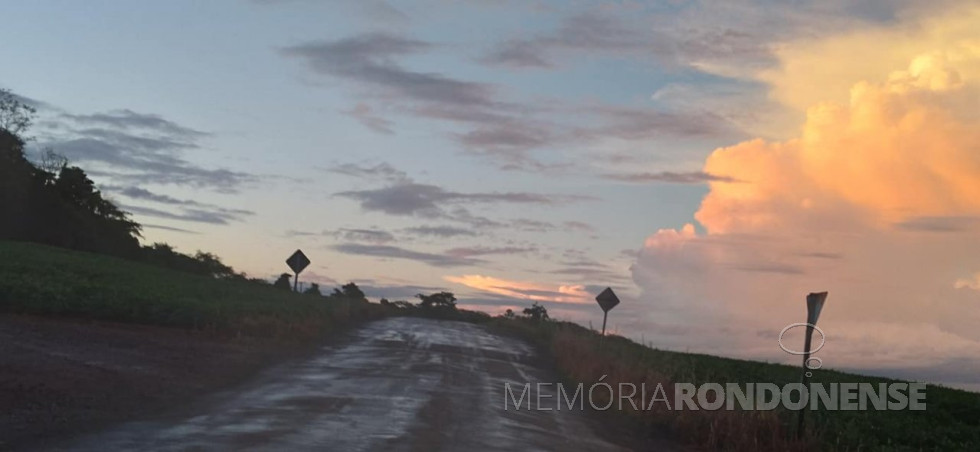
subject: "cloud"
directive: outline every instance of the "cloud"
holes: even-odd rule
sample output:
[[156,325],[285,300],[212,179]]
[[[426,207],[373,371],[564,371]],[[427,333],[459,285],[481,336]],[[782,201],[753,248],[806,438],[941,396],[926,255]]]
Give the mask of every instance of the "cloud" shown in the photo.
[[151,217],[191,222],[221,225],[226,225],[233,221],[241,221],[243,215],[251,215],[246,211],[239,211],[219,208],[214,210],[207,210],[196,208],[186,208],[182,209],[178,212],[174,212],[155,208],[124,204],[120,204],[120,209],[134,214]]
[[567,230],[592,233],[596,232],[595,228],[591,225],[587,223],[579,221],[567,221],[562,224]]
[[210,134],[181,125],[157,115],[140,113],[125,109],[93,114],[73,114],[51,107],[47,113],[54,114],[54,118],[44,121],[38,141],[39,148],[49,147],[72,161],[87,164],[87,173],[109,178],[119,183],[164,184],[185,185],[200,188],[210,188],[225,192],[235,192],[241,185],[256,181],[257,177],[251,174],[225,169],[209,169],[198,166],[182,157],[188,151],[201,149],[200,141]]
[[358,84],[381,90],[385,93],[419,101],[458,106],[493,105],[493,89],[489,85],[458,80],[440,74],[417,72],[406,69],[394,61],[393,57],[413,54],[432,48],[431,44],[421,41],[383,33],[372,33],[359,35],[335,41],[313,42],[284,48],[281,53],[288,57],[301,59],[316,72],[348,80]]
[[361,229],[341,228],[334,231],[325,231],[325,234],[330,235],[342,240],[358,242],[365,242],[379,244],[395,241],[394,235],[386,231],[375,229]]
[[445,276],[445,280],[487,293],[520,300],[543,301],[562,303],[589,303],[591,297],[582,285],[553,285],[529,282],[515,281],[475,274],[457,276]]
[[296,237],[331,237],[335,239],[354,242],[380,244],[389,243],[396,240],[395,236],[391,233],[387,231],[375,228],[368,229],[362,228],[340,228],[333,230],[325,230],[321,232],[290,230],[285,231],[284,236],[289,238]]
[[358,103],[354,108],[341,112],[356,119],[364,125],[376,132],[389,135],[394,134],[393,125],[393,121],[377,116],[374,112],[373,108],[364,103]]
[[255,215],[252,210],[227,208],[197,201],[180,199],[167,195],[155,193],[139,187],[127,186],[103,185],[101,189],[109,193],[125,197],[130,199],[149,202],[177,208],[179,212],[137,205],[123,205],[124,209],[130,212],[146,216],[184,221],[218,224],[227,224],[234,221],[244,221],[245,217]]
[[199,232],[170,226],[152,224],[142,223],[141,226],[144,229],[156,229],[195,235],[201,234]]
[[608,179],[637,183],[661,182],[683,184],[701,184],[709,182],[738,182],[730,177],[711,174],[702,171],[680,172],[663,171],[655,173],[646,172],[634,173],[608,174],[602,176]]
[[450,226],[417,226],[415,227],[405,228],[403,231],[409,234],[421,236],[429,236],[445,238],[460,236],[476,236],[475,232],[471,230],[463,228]]
[[368,211],[376,211],[394,215],[444,215],[446,206],[477,203],[502,203],[556,205],[590,199],[584,196],[568,195],[551,195],[522,192],[506,192],[466,193],[447,190],[437,186],[412,182],[404,182],[377,189],[357,190],[336,193],[334,196],[348,198],[359,202],[362,209]]
[[565,54],[590,52],[611,53],[632,53],[644,48],[649,50],[659,47],[652,33],[645,33],[620,20],[614,15],[596,12],[581,12],[563,18],[556,29],[550,33],[527,39],[508,39],[498,44],[479,60],[485,64],[521,68],[550,68],[554,66],[553,61],[560,52]]
[[448,267],[471,266],[484,263],[484,261],[478,259],[417,251],[410,250],[396,246],[384,245],[373,245],[354,243],[346,243],[332,246],[332,249],[346,254],[370,256],[395,259],[399,259],[415,261],[438,267]]
[[980,291],[980,271],[978,273],[969,278],[963,278],[957,279],[954,283],[954,288],[959,289],[967,288],[973,290]]
[[601,265],[568,265],[552,271],[550,273],[556,275],[562,275],[568,277],[574,277],[595,283],[618,284],[627,284],[632,280],[629,276],[629,272],[624,269],[618,271],[607,266]]
[[725,135],[731,135],[734,131],[726,118],[712,111],[668,111],[649,108],[641,108],[605,105],[590,106],[589,110],[602,123],[597,126],[582,126],[574,129],[575,136],[579,139],[597,139],[607,137],[633,141],[653,139],[667,135],[677,137],[701,137]]
[[[833,366],[880,366],[976,358],[980,352],[980,337],[972,326],[980,319],[974,292],[972,276],[980,267],[980,245],[974,220],[980,213],[980,119],[975,103],[980,94],[980,34],[964,25],[980,17],[980,10],[974,9],[867,31],[851,32],[821,40],[786,44],[779,52],[783,74],[795,74],[799,79],[772,77],[774,95],[796,108],[814,92],[842,86],[839,81],[824,85],[822,77],[851,75],[842,102],[836,93],[808,107],[800,135],[779,141],[752,139],[713,151],[702,168],[704,174],[724,175],[740,182],[708,181],[709,189],[694,217],[703,230],[689,224],[677,229],[662,229],[648,237],[631,271],[648,311],[639,320],[669,318],[681,325],[737,325],[732,334],[699,336],[696,349],[705,352],[730,343],[738,350],[725,352],[778,358],[780,351],[746,330],[778,329],[801,320],[805,293],[829,289],[830,296],[819,323],[834,339],[822,358]],[[889,42],[887,57],[856,58],[860,49],[881,48],[881,42]],[[816,68],[813,74],[802,74],[804,67]],[[792,98],[795,89],[808,92]],[[898,39],[894,47],[884,36]]]
[[[282,56],[303,61],[316,74],[344,81],[358,91],[358,105],[346,113],[377,132],[385,134],[395,133],[394,122],[377,115],[365,99],[375,99],[387,106],[385,112],[446,122],[458,128],[448,134],[469,153],[489,158],[503,169],[541,172],[562,170],[575,163],[568,161],[545,161],[540,154],[547,152],[555,153],[571,146],[579,147],[609,139],[636,141],[660,137],[701,137],[732,133],[732,127],[727,119],[712,111],[669,111],[664,109],[627,107],[594,103],[582,104],[556,99],[514,101],[497,85],[459,79],[440,73],[414,71],[406,68],[403,60],[438,49],[437,45],[407,37],[381,33],[367,33],[331,41],[310,42],[281,49]],[[605,45],[640,49],[644,42],[632,40],[632,32],[618,31],[611,19],[598,16],[584,15],[569,20],[560,42],[571,48],[592,48]]]
[[946,216],[925,216],[921,217],[915,217],[903,220],[893,226],[903,230],[925,232],[953,232],[976,231],[980,230],[980,217]]
[[479,60],[484,64],[496,66],[506,66],[514,68],[550,68],[554,65],[546,59],[538,45],[531,41],[522,39],[513,39],[500,43]]
[[513,246],[499,247],[475,246],[470,247],[462,247],[446,250],[445,254],[452,256],[461,257],[483,256],[490,255],[520,255],[533,253],[538,251],[536,247],[517,247]]
[[209,134],[183,126],[154,114],[139,113],[128,109],[123,109],[105,112],[81,115],[77,114],[63,113],[60,117],[92,127],[107,127],[113,130],[120,130],[139,131],[152,130],[164,135],[174,137],[182,137],[189,140],[208,136]]
[[404,171],[398,169],[387,163],[383,162],[371,166],[352,163],[346,163],[332,166],[326,171],[369,180],[381,180],[393,182],[410,182],[411,180]]

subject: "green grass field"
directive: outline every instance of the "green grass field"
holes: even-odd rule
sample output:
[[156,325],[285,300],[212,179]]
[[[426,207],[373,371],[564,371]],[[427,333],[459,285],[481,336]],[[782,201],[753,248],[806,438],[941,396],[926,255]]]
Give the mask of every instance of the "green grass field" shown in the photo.
[[0,241],[0,312],[31,314],[179,327],[227,335],[289,339],[309,339],[358,319],[381,315],[380,307],[362,302],[301,295],[250,282],[231,280],[218,280],[97,254],[73,251],[31,243]]
[[[980,451],[980,394],[930,385],[926,390],[926,411],[807,411],[808,435],[796,440],[796,413],[780,409],[771,411],[717,411],[615,410],[603,412],[652,431],[670,431],[680,440],[709,450],[820,450],[903,451],[935,450],[948,451]],[[601,343],[598,333],[575,324],[552,322],[537,324],[528,321],[496,319],[493,324],[496,329],[529,339],[551,355],[561,375],[567,383],[591,385],[607,374],[605,381],[615,387],[620,383],[646,384],[652,390],[658,382],[663,384],[669,397],[673,397],[672,383],[756,383],[769,382],[781,385],[800,382],[801,367],[723,358],[714,356],[657,350],[621,337],[609,336]],[[820,369],[813,373],[812,383],[886,383],[898,381]]]

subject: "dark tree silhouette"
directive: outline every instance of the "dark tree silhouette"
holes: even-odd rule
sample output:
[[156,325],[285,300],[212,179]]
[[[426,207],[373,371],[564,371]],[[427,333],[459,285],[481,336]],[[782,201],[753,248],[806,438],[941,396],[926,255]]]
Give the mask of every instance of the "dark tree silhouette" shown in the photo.
[[523,311],[523,315],[532,320],[536,322],[545,321],[549,320],[549,316],[545,307],[535,302],[532,306],[524,309]]
[[5,129],[0,129],[0,216],[0,238],[31,241],[69,248],[133,258],[139,257],[139,224],[129,219],[128,215],[103,197],[82,169],[64,163],[57,173],[48,172],[33,165],[23,154],[24,139]]
[[0,130],[5,130],[14,135],[19,136],[29,129],[36,114],[36,109],[20,100],[20,98],[7,89],[0,88]]
[[354,282],[350,282],[340,287],[339,289],[336,287],[331,295],[333,297],[356,300],[367,301],[366,296],[360,288]]
[[36,114],[35,109],[7,90],[0,89],[0,239],[22,240],[122,257],[210,277],[247,280],[245,275],[236,273],[213,254],[199,251],[193,257],[177,252],[169,245],[157,243],[143,248],[139,242],[141,226],[103,195],[84,171],[50,149],[46,149],[36,164],[26,158],[24,148],[26,139],[22,136],[30,127]]
[[403,300],[399,300],[397,301],[391,302],[391,305],[396,308],[400,309],[409,310],[415,309],[416,307],[415,305],[407,301]]
[[322,294],[320,291],[319,285],[316,283],[311,283],[309,287],[303,291],[303,294],[309,295],[322,296]]
[[291,281],[292,275],[288,273],[282,273],[278,278],[272,285],[277,288],[291,291],[293,286]]
[[441,310],[456,310],[456,298],[452,292],[440,292],[428,295],[418,294],[415,296],[420,299],[419,307],[424,309]]

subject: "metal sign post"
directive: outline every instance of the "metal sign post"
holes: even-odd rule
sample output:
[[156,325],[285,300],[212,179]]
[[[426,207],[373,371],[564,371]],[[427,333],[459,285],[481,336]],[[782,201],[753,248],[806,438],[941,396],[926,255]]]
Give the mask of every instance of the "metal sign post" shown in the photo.
[[300,250],[296,250],[286,261],[287,265],[294,271],[294,292],[297,291],[298,285],[298,274],[302,271],[310,264],[310,261],[304,253]]
[[621,302],[611,289],[608,287],[595,298],[604,313],[602,332],[602,336],[605,336],[605,334],[608,312]]
[[[807,317],[803,359],[803,368],[802,383],[809,394],[809,380],[812,374],[809,370],[808,365],[810,358],[813,331],[829,292],[809,293],[806,298],[807,308]],[[805,431],[804,414],[806,410],[805,404],[801,404],[804,406],[798,411],[798,421],[797,436],[802,437]]]

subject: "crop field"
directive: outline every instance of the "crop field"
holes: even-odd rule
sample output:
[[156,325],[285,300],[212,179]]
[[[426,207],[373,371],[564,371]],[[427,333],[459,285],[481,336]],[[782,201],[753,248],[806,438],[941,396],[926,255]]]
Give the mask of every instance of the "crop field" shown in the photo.
[[[659,403],[652,410],[634,409],[627,403],[623,409],[604,410],[601,415],[618,417],[617,421],[633,423],[640,429],[654,434],[665,430],[678,439],[697,447],[716,450],[821,450],[904,451],[932,450],[959,451],[980,450],[980,394],[930,385],[926,389],[926,409],[922,411],[848,411],[806,410],[807,430],[802,439],[796,436],[796,413],[780,408],[769,411],[715,411],[667,410]],[[548,322],[536,323],[521,319],[510,320],[498,319],[491,326],[502,332],[519,335],[537,344],[549,354],[566,383],[591,385],[605,375],[604,381],[618,391],[618,383],[646,384],[648,398],[659,382],[672,399],[674,383],[774,383],[780,386],[800,382],[802,370],[798,367],[696,354],[660,350],[617,336],[609,336],[602,340],[598,333],[578,325],[564,322]],[[821,369],[813,372],[812,383],[888,383],[899,381]]]
[[302,295],[260,284],[236,280],[218,280],[96,254],[73,251],[30,243],[0,241],[0,311],[14,313],[179,327],[225,335],[287,339],[309,339],[356,319],[380,315],[380,307],[359,301],[331,299]]

